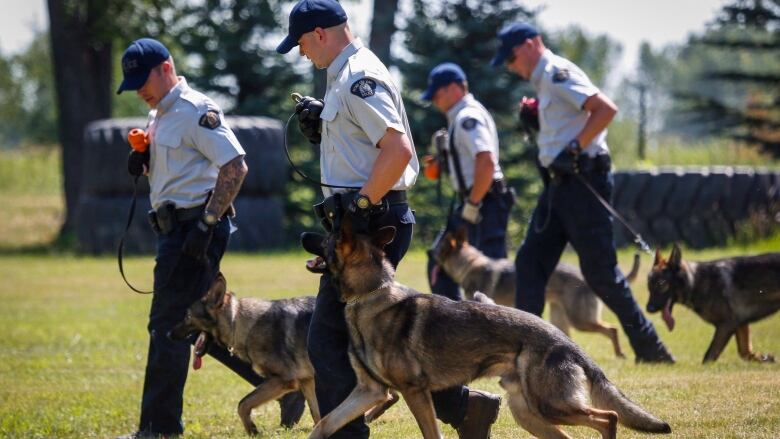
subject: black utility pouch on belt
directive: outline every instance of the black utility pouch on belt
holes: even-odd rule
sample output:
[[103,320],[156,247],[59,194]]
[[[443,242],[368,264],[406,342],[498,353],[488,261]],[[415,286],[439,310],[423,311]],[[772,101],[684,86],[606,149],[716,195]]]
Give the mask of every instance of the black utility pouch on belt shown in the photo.
[[149,222],[156,233],[161,234],[168,234],[176,227],[176,208],[174,204],[167,201],[156,210],[153,209],[148,212]]

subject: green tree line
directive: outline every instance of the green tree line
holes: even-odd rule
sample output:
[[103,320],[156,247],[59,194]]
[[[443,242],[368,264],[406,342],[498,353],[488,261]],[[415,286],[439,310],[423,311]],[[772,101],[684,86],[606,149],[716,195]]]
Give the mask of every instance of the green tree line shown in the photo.
[[[38,33],[27,49],[17,54],[0,54],[0,144],[59,143],[63,153],[63,177],[67,216],[62,232],[67,234],[78,193],[78,176],[81,170],[80,139],[87,122],[100,118],[143,115],[146,109],[131,93],[116,96],[113,92],[121,76],[119,57],[129,42],[144,35],[158,38],[171,48],[179,69],[194,86],[219,99],[228,113],[286,118],[291,110],[290,91],[322,96],[324,78],[305,60],[278,56],[273,49],[285,32],[291,0],[49,0],[50,29]],[[647,43],[641,49],[640,66],[635,80],[650,88],[659,128],[692,136],[711,135],[729,136],[780,154],[777,142],[780,99],[778,71],[778,0],[736,0],[725,6],[706,29],[682,44],[654,51]],[[494,113],[500,133],[502,161],[521,199],[515,223],[522,224],[539,183],[530,160],[533,154],[517,131],[515,111],[519,97],[533,93],[526,83],[487,64],[495,51],[495,33],[508,21],[536,19],[535,12],[521,2],[506,0],[412,0],[410,17],[398,11],[398,0],[374,0],[369,45],[389,65],[399,68],[418,155],[427,152],[430,134],[447,122],[442,115],[419,100],[429,70],[441,61],[459,62],[469,77],[470,90]],[[622,48],[606,35],[590,35],[578,27],[551,33],[541,29],[549,47],[583,67],[597,84],[603,87]],[[287,198],[288,228],[292,237],[298,230],[314,226],[309,208],[320,192],[291,174]],[[413,195],[421,225],[434,225],[447,207],[448,192],[438,199],[436,184],[421,179]],[[292,154],[310,175],[318,175],[317,153],[292,132]],[[618,93],[628,95],[634,92],[625,85]],[[434,227],[420,227],[422,233],[433,233]]]

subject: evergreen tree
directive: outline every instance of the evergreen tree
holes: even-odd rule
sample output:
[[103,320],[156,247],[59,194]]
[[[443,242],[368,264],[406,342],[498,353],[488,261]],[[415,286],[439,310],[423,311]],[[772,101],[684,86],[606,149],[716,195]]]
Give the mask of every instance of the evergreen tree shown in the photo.
[[[525,146],[517,130],[517,105],[521,96],[534,94],[529,85],[506,71],[505,67],[491,67],[490,62],[498,46],[497,33],[504,25],[514,21],[530,21],[533,17],[532,12],[517,2],[504,0],[487,0],[480,2],[461,0],[436,1],[432,0],[413,0],[413,16],[406,22],[404,30],[406,55],[399,57],[398,64],[403,75],[405,102],[418,155],[429,154],[430,137],[438,128],[446,126],[446,118],[436,109],[418,98],[427,85],[427,75],[434,66],[442,62],[455,62],[463,68],[469,80],[469,90],[492,114],[496,122],[500,138],[500,161],[510,183],[518,192],[522,201],[513,213],[517,219],[512,223],[509,235],[515,240],[523,235],[517,231],[525,226],[533,193],[539,188],[539,180],[532,163],[534,152]],[[422,236],[418,242],[430,242],[447,212],[450,190],[444,190],[445,200],[437,200],[436,184],[425,180],[421,175],[412,194],[418,222],[417,234]]]
[[691,39],[681,52],[680,63],[695,73],[689,81],[678,81],[675,94],[678,106],[677,124],[692,124],[698,128],[696,134],[703,133],[727,136],[759,147],[780,157],[780,72],[780,0],[738,0],[722,9],[714,24],[700,37]]
[[208,0],[196,4],[186,1],[179,12],[180,18],[174,33],[184,52],[195,57],[188,72],[189,79],[197,89],[221,94],[230,104],[227,109],[230,113],[248,115],[261,115],[279,118],[290,112],[292,106],[289,96],[290,90],[301,88],[303,77],[293,66],[275,52],[276,45],[282,37],[285,27],[281,22],[283,1],[271,0],[238,0],[227,2],[216,0]]

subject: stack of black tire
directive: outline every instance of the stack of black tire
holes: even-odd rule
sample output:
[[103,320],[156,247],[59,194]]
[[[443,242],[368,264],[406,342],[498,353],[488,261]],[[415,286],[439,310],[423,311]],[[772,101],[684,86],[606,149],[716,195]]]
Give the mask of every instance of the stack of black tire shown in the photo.
[[[115,252],[125,226],[133,192],[133,180],[126,171],[126,158],[130,150],[127,141],[127,133],[133,128],[144,128],[147,120],[139,118],[97,120],[86,127],[84,138],[84,169],[77,213],[77,237],[81,251],[96,254]],[[283,148],[283,125],[278,120],[260,117],[227,116],[227,121],[245,150],[249,172],[235,203],[238,214],[234,221],[238,229],[231,237],[230,248],[240,250],[254,250],[278,247],[284,243],[283,213],[283,198],[288,175],[288,169]],[[128,233],[125,246],[127,252],[150,253],[155,251],[156,239],[147,221],[147,212],[150,208],[148,183],[146,177],[138,179],[137,204],[132,225]]]
[[[780,204],[780,172],[738,167],[678,168],[661,168],[655,171],[624,171],[615,173],[614,207],[629,221],[631,226],[653,245],[665,246],[673,242],[683,242],[690,247],[697,248],[722,245],[735,233],[739,224],[758,212],[773,214]],[[616,221],[614,226],[616,243],[621,246],[632,243],[633,237]]]

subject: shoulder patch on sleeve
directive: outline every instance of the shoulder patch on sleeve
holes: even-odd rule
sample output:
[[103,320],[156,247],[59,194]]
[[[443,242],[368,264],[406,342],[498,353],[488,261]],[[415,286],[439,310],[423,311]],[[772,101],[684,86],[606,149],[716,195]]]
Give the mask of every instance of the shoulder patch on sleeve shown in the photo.
[[213,130],[217,128],[221,125],[221,120],[219,114],[216,110],[209,110],[201,116],[198,122],[200,126]]
[[472,117],[468,117],[463,119],[461,123],[462,128],[468,131],[473,130],[478,124],[478,120]]
[[566,69],[559,69],[553,74],[552,81],[555,83],[561,83],[567,81],[570,77],[570,72]]
[[373,96],[375,92],[377,84],[373,79],[368,78],[364,78],[358,80],[354,82],[350,88],[350,92],[354,95],[364,99],[368,97]]

